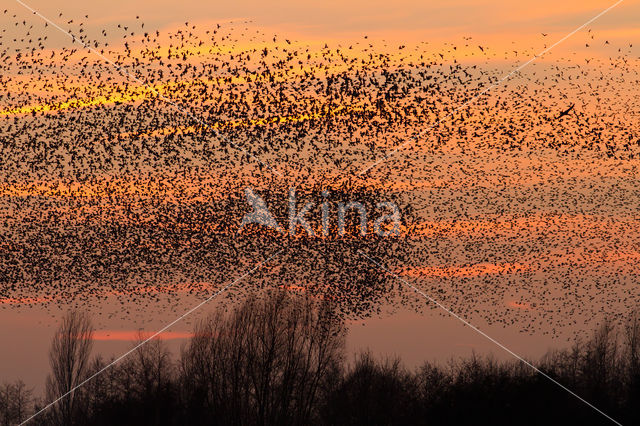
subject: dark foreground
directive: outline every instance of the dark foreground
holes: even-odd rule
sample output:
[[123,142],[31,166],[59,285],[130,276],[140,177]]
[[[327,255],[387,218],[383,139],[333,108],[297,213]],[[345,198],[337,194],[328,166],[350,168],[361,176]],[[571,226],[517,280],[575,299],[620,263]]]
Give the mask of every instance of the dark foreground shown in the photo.
[[[229,313],[220,311],[200,322],[177,360],[173,359],[160,340],[151,340],[129,356],[103,372],[30,420],[29,424],[58,425],[198,425],[202,424],[295,425],[356,425],[559,424],[613,424],[608,418],[521,362],[498,362],[492,359],[473,357],[443,365],[425,364],[415,371],[407,371],[399,360],[378,360],[364,353],[355,360],[345,359],[345,324],[327,304],[279,292],[249,299]],[[589,341],[577,342],[570,349],[551,353],[535,363],[540,369],[615,420],[624,424],[640,424],[640,322],[634,318],[625,326],[616,328],[605,322]],[[52,343],[50,355],[52,371],[47,380],[47,395],[44,401],[34,399],[21,382],[3,385],[0,392],[0,423],[4,425],[20,423],[109,364],[99,357],[91,359],[92,327],[87,315],[72,311],[65,319]]]

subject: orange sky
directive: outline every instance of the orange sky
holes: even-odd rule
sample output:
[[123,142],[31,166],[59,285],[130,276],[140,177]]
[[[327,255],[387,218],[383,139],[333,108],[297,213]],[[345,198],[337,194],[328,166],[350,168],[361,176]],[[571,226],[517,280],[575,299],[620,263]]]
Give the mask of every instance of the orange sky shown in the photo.
[[[204,31],[220,23],[235,36],[214,47],[208,43],[193,50],[199,53],[190,60],[197,61],[211,49],[237,51],[284,44],[283,38],[291,38],[293,44],[319,47],[325,43],[333,45],[356,45],[354,50],[345,53],[357,57],[372,42],[377,51],[390,51],[396,57],[412,57],[426,53],[446,52],[446,61],[491,61],[492,66],[514,66],[525,61],[562,38],[577,27],[615,2],[595,1],[540,2],[482,1],[403,1],[390,3],[381,1],[325,2],[308,3],[293,1],[278,1],[267,5],[257,1],[245,1],[220,4],[204,4],[200,2],[143,1],[87,2],[72,0],[62,6],[41,0],[32,0],[28,4],[66,29],[76,32],[81,29],[93,39],[111,43],[104,55],[115,60],[122,51],[124,42],[130,43],[134,57],[140,56],[141,32],[161,30],[158,52],[166,52],[171,41],[166,36],[173,31],[186,28],[205,37]],[[630,17],[640,15],[640,5],[636,2],[623,2],[604,16],[555,48],[538,61],[553,60],[563,57],[612,57],[620,46],[626,47],[640,36],[640,30]],[[21,86],[22,77],[16,78],[6,89],[51,96],[60,93],[63,99],[50,103],[0,105],[0,116],[49,111],[54,104],[59,109],[76,108],[142,100],[157,92],[163,94],[172,83],[147,88],[133,81],[126,91],[115,85],[113,91],[91,96],[96,90],[75,76],[64,83],[68,89],[78,88],[85,96],[70,96],[57,88],[54,79],[48,88],[38,84]],[[9,13],[0,15],[0,19],[9,21],[14,13],[28,25],[7,25],[4,37],[31,38],[48,36],[45,53],[58,53],[50,62],[59,62],[60,47],[70,47],[68,38],[15,3],[7,5]],[[131,36],[117,24],[130,25],[137,35]],[[77,60],[88,55],[81,49],[74,55]],[[399,41],[409,46],[405,51],[397,51]],[[90,54],[88,60],[98,60],[97,55]],[[18,40],[9,45],[19,47],[22,43]],[[478,45],[483,45],[487,50],[480,53]],[[274,34],[280,37],[275,43],[271,39]],[[144,30],[140,28],[141,21],[146,23]],[[106,27],[107,37],[100,34]],[[117,81],[123,80],[114,72]],[[592,45],[585,49],[585,41]],[[629,51],[640,53],[635,47]],[[282,117],[296,120],[300,117]]]
[[[146,30],[162,30],[183,27],[185,22],[203,26],[234,21],[237,28],[259,29],[269,34],[278,33],[302,42],[314,41],[335,42],[363,41],[363,35],[368,35],[371,40],[380,40],[412,42],[425,41],[438,44],[444,42],[460,44],[462,36],[474,36],[478,43],[508,46],[513,43],[521,49],[530,48],[543,49],[616,2],[609,0],[570,0],[562,2],[548,0],[521,2],[502,0],[438,0],[426,2],[417,0],[403,0],[392,2],[376,0],[305,2],[286,0],[267,2],[258,1],[216,2],[156,0],[130,1],[121,0],[88,2],[80,0],[68,0],[63,4],[41,0],[29,0],[27,4],[66,28],[77,29],[79,21],[85,21],[84,32],[98,40],[120,40],[125,33],[117,24],[133,24],[144,21]],[[631,1],[625,1],[589,27],[602,38],[632,42],[638,36],[637,17],[640,13],[640,3]],[[4,7],[34,23],[34,35],[44,30],[44,23],[33,19],[30,13],[16,3],[7,2]],[[70,39],[48,28],[47,34],[51,43],[67,46]],[[558,49],[560,53],[584,44],[580,37],[574,37]],[[104,28],[108,29],[106,38],[99,32]],[[541,32],[549,35],[543,38]],[[66,24],[73,18],[74,23]]]
[[[252,0],[243,0],[232,2],[213,3],[190,0],[176,2],[169,0],[143,0],[134,2],[122,0],[88,2],[81,0],[66,0],[63,5],[42,0],[30,0],[28,4],[47,16],[57,16],[61,11],[64,17],[77,19],[87,14],[92,18],[91,22],[97,26],[106,26],[115,22],[126,23],[138,15],[153,28],[170,26],[176,23],[205,21],[225,22],[232,20],[252,20],[263,28],[278,28],[325,38],[330,35],[334,38],[360,33],[377,33],[389,38],[395,34],[416,31],[439,33],[443,37],[458,34],[524,34],[542,31],[548,33],[561,32],[580,24],[615,2],[600,0],[570,0],[562,2],[543,0],[532,2],[516,2],[505,0],[434,0],[427,2],[416,0],[401,0],[393,2],[382,0],[369,0],[306,2],[283,0],[267,2]],[[625,1],[608,17],[603,17],[598,26],[603,29],[632,29],[640,7],[637,2]]]
[[[505,58],[504,53],[515,49],[533,56],[615,2],[594,0],[517,2],[504,0],[414,1],[373,0],[306,2],[288,0],[272,2],[254,1],[220,2],[157,0],[129,1],[120,0],[104,1],[68,0],[63,3],[40,0],[27,0],[28,4],[65,27],[77,30],[81,20],[86,22],[83,27],[94,39],[107,40],[111,45],[107,56],[121,52],[124,32],[116,24],[139,25],[136,14],[145,22],[145,30],[171,31],[195,23],[204,30],[220,22],[248,35],[239,43],[222,44],[219,49],[242,49],[260,47],[276,33],[282,38],[275,43],[282,45],[286,36],[295,44],[319,46],[326,42],[333,46],[359,43],[357,50],[373,42],[381,50],[395,51],[401,43],[412,47],[404,55],[411,55],[423,49],[430,52],[447,51],[447,60],[492,61],[490,65],[508,68],[528,60],[522,53]],[[579,231],[593,235],[618,234],[630,239],[640,235],[636,217],[609,218],[586,214],[582,215],[547,214],[543,210],[540,214],[498,222],[490,220],[432,220],[424,217],[403,235],[411,237],[497,235],[527,235],[543,228],[560,231],[565,237]],[[542,186],[559,175],[590,181],[598,170],[598,179],[636,177],[635,163],[604,159],[511,156],[496,156],[475,165],[475,180],[485,185],[503,185],[507,188]],[[640,3],[628,0],[551,52],[549,60],[599,57],[604,59],[616,54],[617,48],[639,40]],[[36,85],[29,89],[44,97],[62,95],[61,107],[71,109],[122,102],[137,102],[149,96],[150,91],[133,83],[127,92],[113,91],[113,95],[92,95],[94,88],[77,78],[67,86],[80,89],[81,96],[63,98],[69,93],[57,86],[58,82],[52,76],[51,87]],[[529,263],[495,263],[461,264],[452,260],[449,264],[397,268],[402,275],[417,280],[432,277],[470,277],[519,274],[531,270]],[[35,195],[54,197],[101,197],[105,191],[104,185],[63,184],[53,180],[48,182],[5,183],[0,184],[0,197],[23,197]],[[423,176],[399,177],[390,183],[369,179],[370,185],[395,190],[422,190],[446,185],[455,191],[469,182],[462,174],[428,170]],[[34,27],[29,30],[33,37],[47,35],[51,52],[69,44],[69,39],[13,2],[5,2],[10,15],[16,14]],[[625,245],[619,252],[564,255],[560,260],[587,263],[605,262],[613,266],[623,265],[626,273],[640,255]],[[140,180],[133,183],[114,180],[111,190],[130,197],[146,197],[161,193],[171,201],[172,190]],[[51,103],[5,105],[0,102],[0,117],[48,111]],[[94,339],[105,342],[134,340],[137,332],[127,325],[120,330],[114,327],[98,331]],[[44,295],[40,297],[0,298],[0,305],[9,309],[14,305],[35,305],[52,300]],[[13,36],[22,37],[27,28],[4,25],[9,17],[0,14],[5,44]],[[501,307],[524,311],[534,309],[527,301],[514,297],[506,300]],[[190,336],[186,331],[176,331],[162,336],[167,339],[180,339]],[[264,125],[266,118],[256,117],[234,125]],[[171,286],[170,292],[187,293],[191,283]],[[310,118],[302,115],[278,118],[278,123]],[[452,164],[459,154],[452,149],[443,161]],[[168,293],[167,286],[157,285],[144,291]],[[370,343],[384,345],[374,329]],[[478,44],[490,47],[486,55],[479,53]],[[405,324],[409,329],[425,318],[421,317]],[[410,155],[420,154],[423,148],[412,146]],[[177,181],[181,190],[189,187],[189,181]],[[104,27],[109,31],[106,39],[99,33]],[[11,88],[20,89],[21,82],[16,80]],[[631,57],[638,56],[639,41]],[[161,92],[168,88],[163,85],[154,88]],[[512,168],[505,170],[501,168],[506,162]],[[125,292],[109,296],[129,296]],[[448,331],[460,324],[449,324]],[[88,55],[80,51],[77,59]],[[604,46],[604,40],[610,41],[610,47]],[[594,44],[588,50],[585,41]],[[253,41],[249,37],[260,31]],[[329,111],[338,115],[342,110]],[[157,132],[174,130],[161,128]],[[7,244],[1,250],[11,250]]]

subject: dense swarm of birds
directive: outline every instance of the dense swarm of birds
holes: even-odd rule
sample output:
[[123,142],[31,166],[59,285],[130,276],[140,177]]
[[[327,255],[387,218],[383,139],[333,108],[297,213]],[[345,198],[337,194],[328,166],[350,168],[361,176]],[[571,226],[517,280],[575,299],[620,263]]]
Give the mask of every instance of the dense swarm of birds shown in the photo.
[[[306,43],[264,33],[250,22],[218,23],[202,29],[190,23],[169,33],[147,29],[141,19],[89,36],[84,23],[57,16],[75,42],[66,48],[48,48],[49,23],[4,11],[0,48],[0,192],[0,307],[13,308],[31,304],[100,306],[106,299],[140,305],[140,312],[122,312],[129,317],[142,316],[149,305],[179,306],[187,295],[205,297],[277,252],[283,252],[225,294],[229,298],[270,284],[335,301],[345,315],[362,317],[389,305],[424,306],[402,282],[409,281],[457,313],[474,319],[548,333],[607,314],[622,318],[638,301],[635,264],[640,257],[638,226],[638,64],[631,45],[616,48],[588,31],[585,49],[606,42],[605,53],[581,59],[549,56],[503,80],[512,68],[503,65],[536,54],[533,48],[500,52],[466,37],[458,44],[397,46],[367,38],[340,45]],[[262,195],[286,228],[288,191],[295,186],[300,204],[315,202],[308,219],[318,226],[322,190],[330,194],[332,229],[330,235],[279,232],[256,225],[238,229],[248,207],[243,190],[249,186]],[[399,235],[385,237],[357,232],[358,215],[349,211],[347,235],[335,234],[337,202],[359,201],[367,207],[369,227],[383,212],[376,203],[393,200],[403,212]],[[122,36],[115,44],[107,33]],[[377,259],[387,272],[367,260]]]

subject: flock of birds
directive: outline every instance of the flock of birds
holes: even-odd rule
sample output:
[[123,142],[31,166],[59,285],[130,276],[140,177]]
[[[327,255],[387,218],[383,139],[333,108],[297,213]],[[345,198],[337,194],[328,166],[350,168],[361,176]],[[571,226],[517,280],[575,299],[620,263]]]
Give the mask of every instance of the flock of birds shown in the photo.
[[[232,297],[272,285],[333,301],[345,316],[365,317],[390,305],[425,306],[397,278],[407,279],[472,322],[500,323],[529,332],[558,333],[568,325],[589,329],[584,323],[608,314],[622,320],[638,302],[636,262],[640,256],[637,161],[640,150],[637,89],[639,65],[631,44],[616,48],[606,40],[605,53],[585,58],[551,56],[497,85],[509,69],[503,63],[536,54],[533,48],[502,52],[465,37],[460,44],[396,46],[366,38],[338,45],[297,41],[264,33],[247,21],[201,28],[189,23],[167,34],[146,28],[140,19],[95,33],[82,22],[59,17],[75,42],[65,48],[48,48],[51,26],[34,16],[25,19],[5,9],[0,44],[0,306],[11,310],[33,304],[55,307],[73,304],[98,311],[104,303],[123,303],[122,317],[143,319],[150,305],[178,311],[190,296],[202,299],[275,253],[283,252],[225,294]],[[383,213],[376,204],[393,200],[402,210],[401,233],[390,237],[356,234],[357,216],[351,211],[347,235],[290,235],[253,225],[237,231],[248,206],[243,193],[248,186],[262,195],[280,223],[287,223],[289,188],[296,187],[299,202],[314,201],[308,220],[318,226],[322,191],[329,191],[330,217],[335,228],[337,202],[357,201],[366,205],[370,224]],[[386,274],[366,259],[371,256],[394,272]],[[587,45],[604,44],[589,29]]]

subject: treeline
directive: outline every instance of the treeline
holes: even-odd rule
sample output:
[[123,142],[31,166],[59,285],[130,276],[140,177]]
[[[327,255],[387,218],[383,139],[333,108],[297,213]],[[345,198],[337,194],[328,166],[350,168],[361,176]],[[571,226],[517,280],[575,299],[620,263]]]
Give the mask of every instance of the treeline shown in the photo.
[[[274,292],[266,296],[249,298],[229,312],[220,310],[195,326],[194,335],[175,360],[161,340],[151,340],[111,367],[96,375],[112,361],[90,357],[93,331],[90,319],[83,313],[71,312],[64,319],[53,340],[50,352],[51,371],[46,383],[46,399],[37,401],[21,382],[0,387],[0,420],[3,425],[19,423],[76,387],[81,386],[31,420],[31,424],[56,425],[228,425],[347,425],[570,424],[605,424],[609,422],[605,416],[520,361],[503,362],[474,356],[442,365],[426,363],[415,371],[407,370],[398,359],[378,360],[367,352],[350,361],[345,356],[345,324],[332,310],[329,304],[295,296],[285,292]],[[609,322],[601,326],[588,341],[575,343],[570,349],[550,353],[534,364],[548,375],[622,424],[640,424],[640,322],[633,317],[625,327],[615,328]]]

